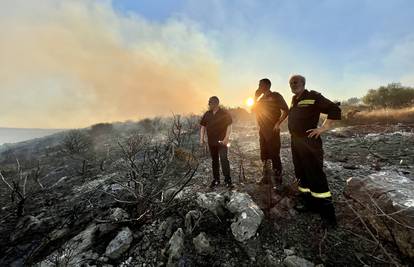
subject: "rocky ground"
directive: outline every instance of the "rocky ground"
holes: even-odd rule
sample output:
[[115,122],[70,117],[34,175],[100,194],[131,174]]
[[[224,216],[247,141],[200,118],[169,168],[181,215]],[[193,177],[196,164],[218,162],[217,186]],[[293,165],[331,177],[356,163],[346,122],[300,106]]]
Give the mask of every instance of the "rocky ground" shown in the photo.
[[[95,159],[87,171],[81,174],[79,159],[70,158],[58,150],[62,137],[58,135],[23,144],[3,151],[0,156],[0,170],[13,189],[11,176],[21,187],[26,176],[39,178],[29,179],[24,202],[24,214],[15,216],[19,195],[11,202],[10,187],[0,182],[2,212],[0,218],[0,266],[36,265],[41,266],[281,266],[374,266],[409,265],[414,256],[413,218],[414,148],[413,126],[405,125],[383,126],[358,126],[339,128],[324,136],[325,168],[335,203],[339,225],[336,229],[323,230],[318,215],[309,213],[297,213],[293,208],[297,192],[290,152],[290,141],[288,133],[282,133],[283,186],[274,191],[271,186],[260,186],[256,184],[261,174],[261,163],[259,158],[257,129],[253,124],[235,125],[230,152],[231,169],[235,188],[230,191],[223,186],[213,191],[207,189],[211,179],[210,163],[204,150],[198,147],[187,156],[188,146],[181,154],[176,151],[169,177],[161,195],[142,209],[145,201],[121,197],[130,194],[130,184],[123,180],[127,175],[120,154],[114,153],[102,164],[92,164],[101,160]],[[115,143],[113,136],[102,135],[95,142],[95,150],[107,145],[108,149]],[[192,176],[183,174],[191,169],[188,157],[195,157],[198,166]],[[24,172],[15,172],[16,159],[25,156]],[[40,163],[41,175],[35,175]]]

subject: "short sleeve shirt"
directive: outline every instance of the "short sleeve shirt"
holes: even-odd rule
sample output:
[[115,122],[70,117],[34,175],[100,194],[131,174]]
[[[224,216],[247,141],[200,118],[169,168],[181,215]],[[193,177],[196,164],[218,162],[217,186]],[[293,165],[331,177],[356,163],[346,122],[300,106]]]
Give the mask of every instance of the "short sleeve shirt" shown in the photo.
[[289,108],[284,99],[278,92],[272,92],[266,96],[264,95],[257,101],[255,109],[256,117],[259,126],[261,131],[272,130],[275,124],[280,118],[281,114],[281,110],[288,112]]
[[211,145],[219,145],[219,141],[222,141],[226,135],[227,127],[232,124],[232,118],[229,112],[220,108],[215,114],[210,110],[205,113],[200,121],[200,125],[205,126],[207,130],[208,144]]

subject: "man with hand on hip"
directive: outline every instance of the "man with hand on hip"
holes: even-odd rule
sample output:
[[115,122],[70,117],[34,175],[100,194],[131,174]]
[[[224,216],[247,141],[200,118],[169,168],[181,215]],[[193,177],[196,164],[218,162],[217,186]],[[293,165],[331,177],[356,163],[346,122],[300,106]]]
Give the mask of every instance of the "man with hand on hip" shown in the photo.
[[[323,152],[322,141],[320,135],[333,127],[334,120],[341,120],[341,110],[337,104],[327,99],[319,93],[315,91],[309,91],[305,89],[306,78],[300,75],[295,75],[290,78],[289,82],[293,95],[292,102],[289,113],[288,124],[289,131],[291,135],[291,146],[292,156],[296,178],[299,180],[298,189],[300,193],[300,200],[295,208],[299,211],[315,211],[320,214],[324,228],[337,226],[335,211],[332,201],[332,196],[328,184],[327,178],[323,170]],[[317,127],[321,113],[328,115],[321,127]]]

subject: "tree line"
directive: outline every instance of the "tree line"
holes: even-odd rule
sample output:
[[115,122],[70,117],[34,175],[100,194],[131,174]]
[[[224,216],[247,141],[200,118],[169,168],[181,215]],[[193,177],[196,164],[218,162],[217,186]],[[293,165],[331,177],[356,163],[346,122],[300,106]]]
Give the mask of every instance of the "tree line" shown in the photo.
[[354,97],[347,100],[343,102],[343,104],[353,106],[357,105],[362,103],[368,106],[375,108],[401,108],[408,107],[414,105],[414,87],[404,86],[400,83],[391,83],[386,86],[382,86],[376,89],[370,89],[366,95],[361,98]]

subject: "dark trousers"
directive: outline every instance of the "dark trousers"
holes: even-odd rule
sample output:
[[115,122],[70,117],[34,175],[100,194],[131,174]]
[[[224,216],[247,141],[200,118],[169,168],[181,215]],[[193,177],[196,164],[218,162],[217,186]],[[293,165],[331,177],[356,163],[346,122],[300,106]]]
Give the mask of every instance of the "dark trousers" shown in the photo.
[[323,170],[323,155],[322,140],[318,138],[299,137],[291,136],[291,146],[292,156],[296,178],[299,180],[299,191],[304,194],[309,201],[311,205],[321,213],[321,216],[328,216],[326,217],[334,216],[335,211],[332,202],[332,197],[329,188],[326,176]]
[[221,162],[221,167],[224,178],[225,176],[225,181],[231,181],[230,172],[230,167],[228,158],[227,154],[228,154],[228,147],[220,144],[218,145],[209,145],[210,155],[211,153],[212,162],[213,176],[214,180],[219,181],[220,179],[220,164]]
[[282,172],[282,166],[280,156],[280,150],[281,146],[280,133],[281,132],[277,131],[276,132],[271,129],[271,130],[264,131],[266,130],[260,130],[259,133],[260,150],[261,160],[265,161],[270,159],[272,162],[272,166],[273,170]]

